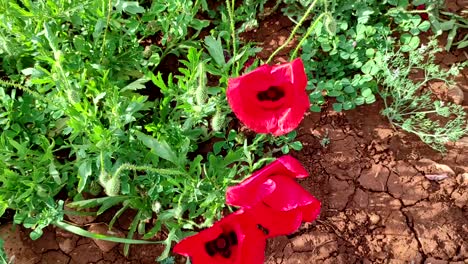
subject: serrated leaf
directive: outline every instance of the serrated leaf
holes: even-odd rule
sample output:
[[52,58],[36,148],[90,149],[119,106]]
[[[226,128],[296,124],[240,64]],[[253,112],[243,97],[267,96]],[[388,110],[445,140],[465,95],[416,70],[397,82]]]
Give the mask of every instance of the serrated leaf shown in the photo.
[[224,66],[226,63],[224,56],[224,53],[220,38],[216,39],[212,36],[208,36],[204,38],[205,46],[211,56],[219,66]]
[[150,136],[144,134],[138,131],[136,131],[137,138],[146,146],[151,149],[153,153],[162,158],[166,160],[171,162],[176,165],[179,165],[177,155],[165,141],[158,140]]
[[90,160],[85,160],[85,161],[81,163],[78,169],[78,176],[79,180],[78,187],[78,192],[81,193],[86,185],[88,178],[92,173],[92,165]]
[[133,91],[143,89],[147,88],[146,87],[144,84],[149,80],[145,78],[140,78],[127,85],[123,88],[122,87],[121,92],[127,91],[128,90]]
[[50,46],[54,52],[58,51],[58,39],[52,29],[48,23],[44,22],[43,24],[45,31],[45,36],[48,41]]

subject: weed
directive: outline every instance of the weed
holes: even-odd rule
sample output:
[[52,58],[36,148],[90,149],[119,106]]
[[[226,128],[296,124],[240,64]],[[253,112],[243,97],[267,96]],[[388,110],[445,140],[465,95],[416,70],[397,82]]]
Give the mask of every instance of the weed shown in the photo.
[[[441,80],[450,85],[450,77],[458,74],[458,70],[464,65],[454,65],[447,71],[442,70],[438,65],[434,64],[435,54],[441,50],[437,46],[436,40],[431,40],[427,46],[422,46],[417,50],[410,51],[407,55],[400,50],[393,51],[391,47],[384,56],[378,72],[378,76],[379,82],[383,84],[383,89],[380,94],[384,100],[385,108],[382,112],[394,126],[401,128],[406,131],[416,134],[424,142],[436,150],[441,151],[445,151],[445,144],[449,142],[453,142],[465,135],[468,131],[467,126],[466,115],[462,106],[437,100],[433,100],[432,92],[420,89],[433,80]],[[410,80],[410,74],[415,70],[422,71],[424,76],[422,80],[414,81]]]

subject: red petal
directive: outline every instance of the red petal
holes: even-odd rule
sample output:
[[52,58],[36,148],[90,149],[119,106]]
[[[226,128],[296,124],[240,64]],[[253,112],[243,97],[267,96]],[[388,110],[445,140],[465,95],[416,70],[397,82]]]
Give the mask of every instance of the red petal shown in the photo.
[[227,96],[228,102],[236,116],[246,125],[251,129],[258,133],[268,133],[270,129],[275,129],[277,122],[273,112],[259,107],[257,96],[258,92],[267,90],[271,86],[273,86],[270,70],[272,68],[268,65],[264,65],[246,74],[236,78],[229,79],[228,83]]
[[274,77],[278,80],[284,80],[284,82],[290,83],[293,85],[294,89],[301,92],[305,90],[307,85],[307,76],[305,72],[305,68],[301,59],[302,58],[298,58],[292,61],[292,62],[277,66],[273,66],[271,72]]
[[288,211],[308,205],[317,202],[316,198],[308,192],[292,178],[279,175],[276,175],[269,178],[274,181],[276,186],[275,190],[269,195],[264,198],[263,202],[271,207],[276,210],[281,211]]
[[[309,99],[305,90],[307,83],[307,78],[302,61],[303,60],[297,59],[289,63],[277,66],[272,66],[264,65],[245,75],[235,78],[231,78],[228,83],[227,95],[228,101],[233,111],[240,120],[251,129],[258,133],[271,133],[275,135],[280,135],[288,133],[297,127],[303,118],[305,111],[309,108],[310,104]],[[277,101],[260,101],[257,97],[258,93],[267,89],[273,86],[280,87],[286,95]]]
[[286,155],[281,157],[259,170],[255,172],[248,178],[239,184],[238,185],[229,187],[226,192],[226,204],[244,207],[253,206],[262,200],[267,196],[274,192],[276,185],[274,182],[268,179],[274,175],[281,175],[293,178],[300,178],[307,177],[307,172],[296,159],[288,155]]
[[321,202],[314,197],[314,201],[307,205],[306,205],[301,208],[300,209],[302,213],[302,221],[305,222],[313,222],[319,216],[321,208]]
[[261,203],[260,203],[250,209],[246,210],[246,213],[252,214],[252,218],[254,218],[258,229],[263,231],[267,238],[269,238],[281,235],[287,235],[292,233],[297,230],[300,226],[302,221],[302,214],[300,210],[282,211],[278,211]]
[[302,60],[299,58],[292,61],[291,63],[276,67],[272,70],[272,74],[276,79],[280,79],[284,78],[290,84],[290,92],[286,94],[288,102],[286,104],[288,107],[282,110],[277,116],[278,122],[278,126],[276,130],[271,132],[275,135],[282,135],[288,133],[296,128],[302,120],[306,111],[309,109],[310,105],[309,97],[306,92],[307,78]]
[[[257,228],[251,214],[247,214],[240,210],[225,217],[209,228],[204,230],[193,236],[188,237],[179,242],[173,249],[174,252],[191,258],[193,264],[242,264],[246,263],[263,264],[264,252],[266,243],[264,234]],[[236,234],[238,242],[237,246],[232,247],[231,257],[225,258],[218,254],[211,256],[206,252],[205,245],[208,242],[218,238],[219,234],[234,231]]]

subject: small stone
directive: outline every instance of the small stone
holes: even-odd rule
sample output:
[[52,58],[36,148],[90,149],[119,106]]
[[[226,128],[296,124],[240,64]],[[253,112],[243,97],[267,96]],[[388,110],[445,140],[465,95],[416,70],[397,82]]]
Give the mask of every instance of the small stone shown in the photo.
[[442,260],[438,260],[433,258],[429,258],[423,263],[426,264],[446,264],[449,262]]
[[468,137],[464,137],[462,138],[461,138],[457,141],[455,143],[455,147],[468,148]]
[[447,95],[452,102],[458,105],[460,105],[463,103],[464,99],[464,94],[461,88],[457,85],[452,85],[454,86],[450,86],[448,90]]
[[453,171],[453,169],[448,166],[444,164],[441,164],[429,159],[425,158],[423,158],[416,162],[415,165],[417,169],[425,174],[439,174],[446,173],[449,177],[453,177],[457,174]]
[[57,240],[59,248],[65,253],[68,254],[76,247],[76,242],[78,239],[78,237],[66,238],[61,237],[57,237]]
[[376,224],[380,221],[380,216],[376,214],[373,213],[369,215],[369,219],[371,223],[375,225]]
[[[107,224],[103,223],[94,223],[89,226],[88,231],[96,234],[100,234],[110,236],[124,237],[124,235],[122,232],[115,229],[109,230],[109,228]],[[114,248],[118,243],[96,239],[92,239],[97,246],[104,252],[108,252]]]

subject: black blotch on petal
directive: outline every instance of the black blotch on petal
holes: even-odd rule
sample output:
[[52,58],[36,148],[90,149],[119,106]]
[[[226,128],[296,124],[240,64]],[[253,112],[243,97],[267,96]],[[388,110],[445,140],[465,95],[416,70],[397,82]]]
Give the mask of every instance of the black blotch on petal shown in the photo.
[[235,232],[233,231],[232,230],[229,234],[229,240],[231,245],[237,245],[238,243],[237,236]]
[[231,256],[231,250],[229,249],[227,249],[223,251],[222,250],[221,255],[225,258],[230,258]]
[[222,233],[214,242],[215,246],[218,252],[221,251],[228,249],[230,245],[230,243],[227,237],[223,234]]
[[263,226],[259,224],[257,224],[257,228],[262,231],[265,235],[268,235],[269,234],[269,230]]
[[213,257],[216,253],[217,251],[215,246],[213,242],[214,241],[209,241],[211,242],[206,242],[205,245],[205,250],[209,256]]
[[266,90],[258,93],[257,95],[257,99],[260,101],[272,101],[274,102],[279,100],[285,96],[284,91],[280,88],[275,86],[271,86],[273,87],[270,87]]

